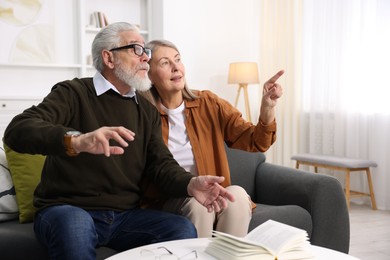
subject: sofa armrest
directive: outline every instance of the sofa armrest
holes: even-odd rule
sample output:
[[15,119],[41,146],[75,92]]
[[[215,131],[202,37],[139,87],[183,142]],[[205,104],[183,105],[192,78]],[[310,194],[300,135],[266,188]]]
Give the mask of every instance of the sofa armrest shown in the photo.
[[312,218],[313,231],[310,238],[312,244],[329,248],[348,253],[349,249],[350,230],[349,221],[349,215],[343,190],[339,181],[331,176],[316,174],[301,170],[266,163],[262,163],[258,168],[256,174],[256,194],[254,199],[256,203],[275,205],[297,205],[305,209],[311,214]]

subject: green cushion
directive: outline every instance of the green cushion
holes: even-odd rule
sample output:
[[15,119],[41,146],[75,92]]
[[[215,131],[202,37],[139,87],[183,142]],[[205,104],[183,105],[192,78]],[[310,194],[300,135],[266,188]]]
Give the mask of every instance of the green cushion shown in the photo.
[[34,191],[40,180],[43,166],[45,160],[45,156],[41,155],[35,155],[19,153],[14,151],[8,147],[4,144],[7,159],[9,168],[11,173],[16,193],[16,197],[18,205],[19,211],[19,222],[22,223],[32,222],[34,214],[36,209],[33,205],[33,195]]

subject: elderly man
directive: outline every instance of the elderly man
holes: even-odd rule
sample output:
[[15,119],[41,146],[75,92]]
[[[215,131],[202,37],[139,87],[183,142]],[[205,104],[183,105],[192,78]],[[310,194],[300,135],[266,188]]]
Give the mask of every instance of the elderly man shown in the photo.
[[219,184],[223,181],[223,177],[211,176],[196,177],[179,166],[162,140],[160,116],[157,110],[145,99],[137,94],[135,90],[146,90],[151,86],[147,75],[151,51],[144,48],[144,41],[136,26],[125,23],[114,23],[102,29],[96,36],[92,45],[93,63],[98,72],[93,78],[75,79],[58,83],[41,103],[26,110],[12,120],[6,130],[4,140],[9,147],[18,152],[47,155],[42,174],[41,181],[34,193],[34,204],[38,209],[34,223],[35,234],[48,251],[51,259],[96,259],[95,248],[103,245],[121,251],[146,244],[170,240],[197,237],[197,232],[192,223],[185,217],[164,212],[139,208],[141,180],[146,177],[158,185],[160,189],[174,197],[192,196],[210,211],[219,211],[227,206],[227,200],[233,201],[234,197]]

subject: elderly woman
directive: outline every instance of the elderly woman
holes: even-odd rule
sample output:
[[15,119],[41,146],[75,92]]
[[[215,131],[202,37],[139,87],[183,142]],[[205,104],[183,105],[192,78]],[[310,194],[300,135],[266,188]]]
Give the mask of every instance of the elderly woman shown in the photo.
[[[255,125],[242,119],[241,113],[226,101],[209,91],[191,91],[186,84],[185,75],[185,68],[179,51],[173,43],[163,40],[150,41],[145,47],[152,49],[152,57],[149,62],[150,68],[149,75],[152,85],[150,91],[142,93],[157,107],[161,115],[163,139],[176,160],[185,169],[196,175],[216,175],[226,177],[223,185],[235,196],[235,202],[229,202],[228,207],[219,213],[210,213],[198,202],[192,198],[170,198],[163,203],[162,209],[171,212],[186,216],[193,222],[197,229],[199,237],[210,237],[212,229],[232,234],[238,236],[246,236],[252,214],[253,204],[244,189],[238,186],[231,185],[229,168],[224,145],[234,148],[254,152],[260,151],[264,152],[275,142],[276,136],[275,107],[278,99],[282,94],[282,87],[275,82],[285,71],[280,71],[264,84],[259,122]],[[152,187],[148,186],[146,196],[150,201]],[[154,192],[155,198],[159,197]]]

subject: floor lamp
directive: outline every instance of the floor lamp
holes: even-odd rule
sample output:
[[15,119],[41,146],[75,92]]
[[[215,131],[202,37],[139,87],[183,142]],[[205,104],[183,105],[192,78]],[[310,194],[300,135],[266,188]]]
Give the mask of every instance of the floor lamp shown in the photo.
[[245,105],[247,120],[251,122],[251,116],[249,102],[248,93],[247,88],[248,84],[255,83],[259,83],[258,74],[258,70],[257,63],[253,62],[236,62],[230,64],[229,68],[228,81],[229,84],[240,84],[238,89],[237,94],[235,101],[235,106],[236,108],[241,90],[242,88],[244,92],[244,97]]

